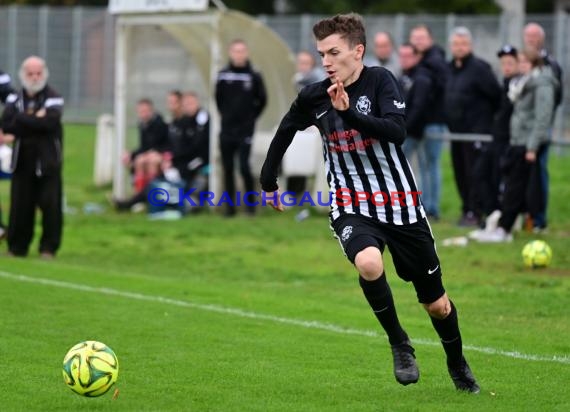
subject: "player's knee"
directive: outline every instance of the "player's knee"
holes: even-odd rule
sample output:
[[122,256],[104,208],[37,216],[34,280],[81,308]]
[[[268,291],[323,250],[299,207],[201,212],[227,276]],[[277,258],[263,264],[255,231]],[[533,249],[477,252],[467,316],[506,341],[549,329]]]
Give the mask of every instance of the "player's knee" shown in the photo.
[[144,161],[144,156],[145,155],[141,154],[137,156],[136,156],[133,162],[133,166],[136,168],[140,168],[143,165]]
[[449,300],[446,295],[445,295],[435,301],[429,304],[425,304],[423,305],[425,309],[431,317],[438,319],[443,319],[447,317],[451,312],[451,305]]
[[149,162],[155,164],[160,164],[160,163],[162,160],[162,156],[159,152],[153,151],[152,151],[148,153],[147,158],[147,162]]
[[364,279],[369,280],[374,280],[378,278],[383,272],[383,264],[382,257],[381,253],[379,249],[375,247],[368,247],[363,250],[357,253],[354,264],[357,269],[359,273]]

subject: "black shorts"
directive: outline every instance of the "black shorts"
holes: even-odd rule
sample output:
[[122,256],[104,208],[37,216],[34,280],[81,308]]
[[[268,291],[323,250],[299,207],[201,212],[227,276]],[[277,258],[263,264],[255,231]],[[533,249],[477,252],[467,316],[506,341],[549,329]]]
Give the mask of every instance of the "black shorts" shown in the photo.
[[383,254],[385,246],[388,246],[398,276],[404,280],[413,283],[420,303],[432,303],[441,297],[445,292],[442,282],[442,276],[439,258],[436,251],[434,239],[429,224],[425,218],[415,223],[406,225],[398,225],[383,223],[362,215],[348,214],[337,218],[331,226],[335,233],[347,258],[353,263],[358,252],[370,246],[378,248]]

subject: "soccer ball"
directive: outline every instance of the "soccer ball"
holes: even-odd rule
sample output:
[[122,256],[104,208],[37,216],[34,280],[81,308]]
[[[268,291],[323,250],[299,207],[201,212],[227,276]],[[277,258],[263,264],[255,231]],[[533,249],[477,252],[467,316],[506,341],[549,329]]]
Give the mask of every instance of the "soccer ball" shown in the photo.
[[526,267],[531,268],[537,268],[546,267],[550,264],[552,257],[552,251],[549,245],[545,242],[541,240],[535,240],[530,242],[525,245],[522,251],[523,262]]
[[107,346],[101,342],[93,341],[85,341],[77,344],[70,349],[65,356],[63,362],[63,376],[65,384],[72,390],[80,395],[90,397],[96,397],[104,394],[114,385],[117,380],[119,368],[118,360],[114,352]]

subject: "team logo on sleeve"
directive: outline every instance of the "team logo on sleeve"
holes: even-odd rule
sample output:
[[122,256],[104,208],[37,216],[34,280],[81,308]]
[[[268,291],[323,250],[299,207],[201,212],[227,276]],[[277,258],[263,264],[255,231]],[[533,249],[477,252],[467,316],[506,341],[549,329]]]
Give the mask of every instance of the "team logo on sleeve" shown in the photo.
[[344,243],[349,238],[352,233],[353,229],[353,227],[351,226],[345,226],[341,234],[341,239]]
[[371,102],[368,97],[364,95],[365,96],[360,96],[357,101],[356,106],[357,111],[365,115],[369,114],[371,110]]
[[394,106],[398,109],[405,109],[406,105],[405,102],[399,102],[396,100],[393,101]]

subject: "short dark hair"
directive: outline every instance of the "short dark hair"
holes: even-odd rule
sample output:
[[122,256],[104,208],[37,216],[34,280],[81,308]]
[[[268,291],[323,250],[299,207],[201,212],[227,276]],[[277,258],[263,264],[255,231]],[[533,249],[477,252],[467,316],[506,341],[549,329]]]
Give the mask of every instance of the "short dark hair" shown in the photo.
[[190,90],[191,91],[186,91],[183,93],[183,97],[193,97],[197,99],[199,99],[199,98],[198,94],[194,91]]
[[410,32],[418,29],[422,29],[426,30],[426,31],[433,40],[433,34],[431,29],[430,28],[430,27],[425,24],[418,24],[411,29]]
[[146,98],[141,98],[137,101],[137,105],[147,105],[151,107],[154,107],[153,101],[149,98],[148,98],[144,97]]
[[405,42],[401,44],[400,47],[407,47],[412,49],[414,55],[416,55],[420,54],[419,50],[411,43],[409,42]]
[[169,91],[169,95],[175,96],[178,100],[181,100],[183,96],[182,92],[180,90],[176,89]]
[[313,31],[314,35],[317,40],[322,40],[331,35],[338,34],[344,39],[348,41],[350,48],[353,48],[359,44],[361,44],[366,48],[366,34],[362,17],[356,13],[350,13],[348,14],[338,14],[334,17],[321,20],[313,26]]
[[242,44],[246,46],[247,48],[247,44],[244,39],[238,38],[234,38],[230,43],[230,47],[237,44]]

